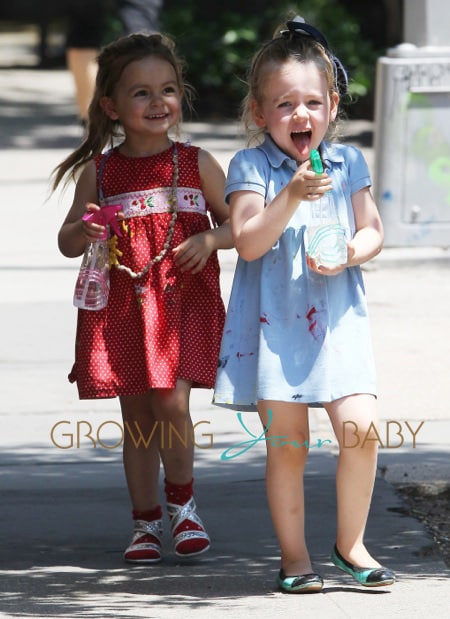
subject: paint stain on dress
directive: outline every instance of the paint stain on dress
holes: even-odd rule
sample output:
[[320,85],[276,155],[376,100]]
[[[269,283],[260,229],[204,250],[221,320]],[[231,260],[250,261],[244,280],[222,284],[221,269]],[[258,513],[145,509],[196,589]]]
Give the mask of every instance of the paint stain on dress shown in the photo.
[[317,316],[318,314],[315,306],[312,306],[305,316],[309,324],[308,327],[309,331],[314,338],[315,339],[319,339],[321,335],[320,330],[320,326],[317,320]]
[[309,325],[309,332],[313,332],[317,324],[317,320],[315,319],[315,315],[317,312],[316,307],[312,306],[306,315]]

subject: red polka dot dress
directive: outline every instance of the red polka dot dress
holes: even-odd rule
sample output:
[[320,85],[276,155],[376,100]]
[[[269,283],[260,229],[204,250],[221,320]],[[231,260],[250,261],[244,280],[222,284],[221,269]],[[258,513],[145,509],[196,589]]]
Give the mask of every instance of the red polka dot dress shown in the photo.
[[[218,259],[215,251],[199,274],[183,273],[175,266],[171,251],[185,239],[210,228],[208,206],[202,193],[198,165],[198,148],[177,142],[178,160],[177,201],[178,213],[169,249],[161,261],[154,264],[144,276],[134,279],[128,273],[112,265],[110,272],[110,292],[107,307],[99,311],[79,310],[76,341],[75,362],[69,380],[76,382],[81,399],[104,398],[144,393],[153,388],[174,388],[178,378],[192,381],[193,386],[210,388],[214,386],[225,312],[220,292]],[[172,217],[169,206],[174,172],[174,146],[164,152],[148,157],[130,158],[113,149],[105,161],[105,154],[97,158],[96,163],[103,196],[102,205],[121,204],[125,218],[122,237],[118,237],[115,254],[119,262],[138,273],[163,249]]]

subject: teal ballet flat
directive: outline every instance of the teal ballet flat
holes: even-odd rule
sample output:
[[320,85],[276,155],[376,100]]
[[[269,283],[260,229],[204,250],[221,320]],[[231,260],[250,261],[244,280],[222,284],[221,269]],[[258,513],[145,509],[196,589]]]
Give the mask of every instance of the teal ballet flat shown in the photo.
[[371,587],[386,586],[394,584],[396,580],[395,574],[390,570],[384,567],[371,568],[357,567],[342,557],[335,545],[332,553],[331,560],[335,566],[351,575],[360,585],[367,587]]
[[281,569],[278,575],[277,580],[278,586],[283,592],[292,593],[311,593],[320,592],[323,587],[323,580],[320,575],[313,573],[297,576],[286,576],[283,569]]

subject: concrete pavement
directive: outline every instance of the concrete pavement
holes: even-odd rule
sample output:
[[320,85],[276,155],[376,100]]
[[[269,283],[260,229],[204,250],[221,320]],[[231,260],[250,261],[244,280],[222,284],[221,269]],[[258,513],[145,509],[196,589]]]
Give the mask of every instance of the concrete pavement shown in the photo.
[[[329,556],[334,540],[334,474],[337,448],[334,442],[311,450],[306,482],[307,524],[310,552],[327,585],[322,595],[290,596],[277,592],[274,581],[278,566],[278,550],[266,503],[264,485],[264,446],[259,442],[242,454],[236,445],[250,439],[236,415],[210,406],[211,392],[195,391],[192,400],[197,446],[196,484],[198,504],[213,540],[213,549],[204,558],[188,564],[175,558],[166,532],[164,562],[152,568],[124,566],[120,556],[130,537],[129,507],[120,455],[120,418],[117,401],[78,402],[75,388],[66,381],[74,345],[75,311],[70,302],[78,265],[58,255],[55,236],[69,204],[72,190],[49,197],[48,172],[77,145],[81,132],[75,121],[71,78],[65,71],[0,70],[0,194],[3,223],[0,246],[1,437],[0,466],[1,511],[0,617],[167,618],[194,610],[197,617],[294,617],[298,612],[320,618],[421,617],[431,613],[435,619],[448,617],[449,572],[433,548],[432,539],[419,522],[401,513],[402,502],[395,492],[395,484],[425,480],[432,484],[449,481],[448,447],[450,386],[446,366],[449,352],[450,260],[442,249],[386,250],[365,271],[379,375],[381,427],[380,471],[365,540],[374,554],[400,576],[395,587],[367,591],[330,565]],[[226,169],[230,156],[242,144],[235,124],[185,124],[185,130],[194,142],[210,150]],[[329,422],[322,412],[311,413],[312,441],[334,439]],[[224,298],[229,294],[235,257],[233,251],[221,253]],[[354,135],[372,128],[370,123],[352,123],[349,129]],[[250,432],[260,434],[255,417],[244,417]],[[366,148],[369,163],[373,153]]]

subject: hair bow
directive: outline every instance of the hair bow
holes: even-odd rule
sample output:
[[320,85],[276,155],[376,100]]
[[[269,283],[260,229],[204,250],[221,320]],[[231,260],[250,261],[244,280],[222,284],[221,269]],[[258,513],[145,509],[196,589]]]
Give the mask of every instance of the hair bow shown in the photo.
[[322,45],[325,49],[333,64],[336,86],[340,94],[343,95],[348,92],[348,76],[346,71],[340,60],[331,53],[328,42],[324,35],[316,28],[309,24],[307,24],[301,16],[298,16],[293,20],[286,22],[287,29],[280,32],[281,36],[285,38],[300,37],[310,37]]

